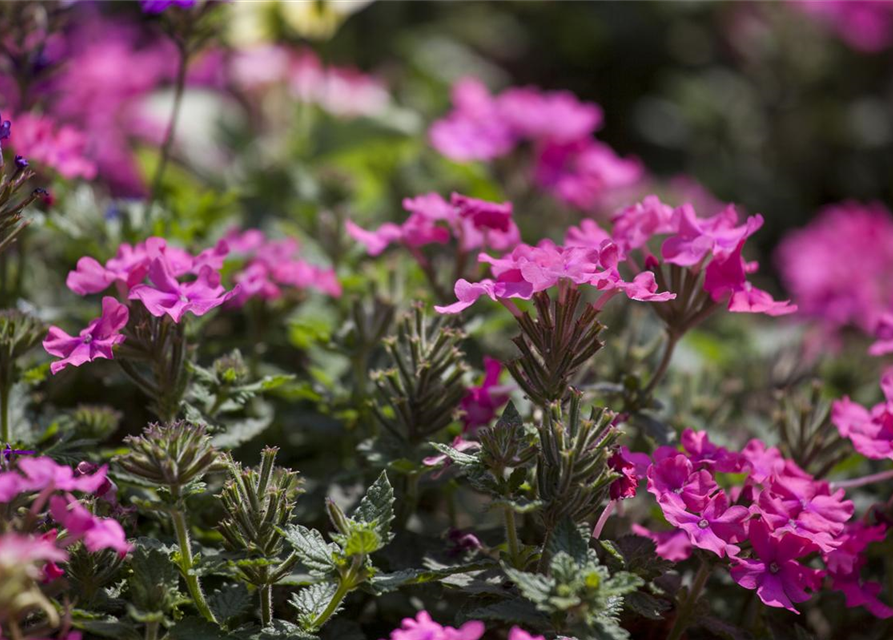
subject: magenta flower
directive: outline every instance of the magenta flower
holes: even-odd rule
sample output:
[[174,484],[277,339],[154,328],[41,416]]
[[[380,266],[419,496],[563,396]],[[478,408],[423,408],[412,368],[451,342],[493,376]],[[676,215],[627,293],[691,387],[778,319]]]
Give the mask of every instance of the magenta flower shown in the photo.
[[633,534],[651,539],[656,545],[656,555],[672,562],[680,562],[690,558],[692,550],[692,544],[689,535],[680,529],[675,529],[655,532],[635,523],[630,527]]
[[89,551],[94,552],[106,549],[113,549],[123,556],[133,547],[128,543],[123,529],[117,521],[107,518],[99,518],[93,515],[76,500],[53,495],[50,499],[50,512],[54,520],[66,529],[66,536],[63,541],[67,544],[82,540]]
[[730,312],[763,313],[772,316],[786,315],[796,311],[797,307],[788,301],[776,301],[766,292],[753,287],[747,280],[746,274],[752,270],[742,257],[743,239],[734,251],[724,258],[717,258],[710,262],[705,271],[704,290],[708,292],[714,301],[720,302],[728,298],[728,308]]
[[49,457],[22,457],[17,462],[17,468],[23,475],[20,484],[21,490],[30,491],[58,490],[67,492],[76,491],[91,494],[96,493],[107,481],[106,473],[108,468],[104,465],[90,474],[77,474],[70,466],[58,464]]
[[498,106],[485,86],[479,81],[473,78],[465,78],[454,85],[452,89],[452,99],[455,106],[454,111],[432,125],[429,134],[430,140],[435,149],[448,158],[461,162],[476,160],[488,160],[505,155],[511,151],[517,143],[517,134],[505,119],[500,116]]
[[639,478],[637,474],[637,468],[635,463],[627,458],[622,451],[617,451],[608,460],[608,465],[612,470],[621,476],[614,480],[610,486],[609,491],[611,500],[621,500],[635,497],[637,491]]
[[840,545],[839,535],[844,529],[844,523],[852,517],[854,510],[853,502],[844,499],[844,489],[831,494],[829,483],[822,481],[797,481],[784,477],[772,479],[770,486],[759,495],[758,504],[760,513],[769,528],[776,536],[788,531],[809,540],[825,553]]
[[163,12],[167,9],[173,6],[184,8],[190,8],[196,4],[196,0],[140,0],[141,6],[144,13],[151,14],[159,14]]
[[795,613],[799,613],[794,607],[794,603],[804,602],[810,597],[806,589],[815,590],[819,588],[824,572],[800,565],[796,560],[810,553],[814,548],[811,542],[794,534],[789,533],[779,537],[771,535],[765,524],[760,520],[752,520],[749,527],[749,538],[756,557],[748,559],[737,558],[731,568],[732,578],[741,586],[750,590],[756,590],[758,597],[767,606],[785,608]]
[[66,282],[69,289],[80,295],[86,295],[103,291],[112,284],[118,282],[127,290],[142,281],[147,273],[149,260],[146,251],[145,244],[140,244],[135,247],[123,242],[119,247],[115,258],[108,260],[104,266],[91,257],[83,257],[78,260],[76,270],[69,272]]
[[498,409],[509,400],[509,387],[499,385],[499,380],[503,365],[497,360],[485,355],[484,360],[484,378],[479,386],[470,387],[466,395],[461,402],[461,407],[464,413],[463,420],[463,431],[467,433],[474,433],[477,428],[489,425],[495,417]]
[[859,0],[797,0],[790,5],[798,8],[818,22],[824,24],[832,30],[852,48],[862,52],[875,53],[888,48],[893,42],[893,5],[885,1]]
[[673,212],[674,220],[675,234],[666,239],[661,247],[661,253],[665,262],[686,267],[694,266],[710,255],[720,258],[726,258],[733,253],[741,243],[756,232],[763,224],[763,218],[759,215],[748,218],[744,225],[737,226],[738,216],[733,205],[729,205],[717,215],[709,218],[699,218],[690,204],[684,204]]
[[458,629],[442,626],[434,621],[426,611],[420,611],[415,618],[407,618],[402,621],[400,628],[392,631],[388,640],[479,640],[483,635],[485,630],[484,623],[477,621],[468,621]]
[[774,476],[781,475],[785,468],[785,461],[780,451],[774,447],[767,448],[763,442],[757,439],[752,439],[741,452],[745,468],[749,473],[751,479],[758,483],[762,483]]
[[[12,531],[0,535],[0,567],[18,567],[37,562],[66,562],[69,556],[64,550],[57,547],[52,540],[41,537],[26,536]],[[31,575],[35,579],[39,577],[39,571],[35,570]]]
[[516,626],[511,629],[509,633],[508,640],[545,640],[544,636],[540,635],[539,636],[535,636],[524,630]]
[[452,193],[450,203],[455,209],[459,217],[470,220],[475,228],[481,230],[492,230],[507,232],[512,224],[512,206],[511,202],[498,203],[490,202],[454,193]]
[[129,298],[141,301],[149,312],[158,318],[168,314],[173,321],[179,323],[184,314],[188,312],[201,316],[224,303],[239,292],[235,290],[227,292],[220,284],[220,275],[207,266],[202,268],[196,280],[185,283],[178,282],[172,274],[167,261],[161,258],[155,258],[150,265],[148,276],[154,286],[139,284],[130,291]]
[[730,452],[726,449],[710,442],[707,431],[696,432],[691,429],[684,429],[681,439],[682,447],[689,453],[689,458],[695,467],[721,473],[736,473],[741,470],[742,462],[739,454]]
[[536,183],[564,203],[581,211],[592,211],[602,202],[602,198],[608,191],[630,186],[642,179],[644,172],[641,162],[634,158],[622,158],[607,144],[588,138],[574,141],[568,144],[548,144],[540,147],[536,161],[535,176]]
[[12,145],[17,153],[28,158],[33,163],[55,170],[62,177],[68,179],[83,178],[90,181],[97,176],[97,165],[85,155],[88,140],[82,132],[69,125],[58,126],[50,116],[24,113],[16,117],[16,127]]
[[668,522],[686,532],[693,546],[710,551],[721,557],[735,557],[741,549],[733,543],[742,541],[746,537],[745,524],[750,515],[750,510],[742,506],[729,506],[725,493],[721,491],[708,500],[704,509],[699,515],[680,509],[672,504],[660,504]]
[[826,206],[806,228],[789,233],[778,247],[775,256],[783,282],[804,315],[818,319],[833,329],[853,325],[870,334],[876,330],[883,314],[893,309],[893,290],[889,287],[887,274],[893,272],[893,253],[887,249],[893,245],[893,214],[881,203],[861,203],[852,201]]
[[655,496],[661,505],[670,505],[678,509],[700,512],[705,509],[710,498],[717,488],[717,484],[710,473],[705,470],[695,471],[691,462],[685,455],[680,454],[655,461],[647,470],[647,490]]
[[878,582],[862,581],[860,574],[862,569],[868,562],[865,551],[870,543],[883,541],[886,536],[887,527],[883,524],[869,526],[861,522],[847,524],[840,546],[825,555],[824,560],[832,580],[832,589],[842,592],[845,596],[847,607],[862,606],[878,618],[888,618],[893,616],[893,609],[881,602],[877,597],[881,590],[881,586]]
[[874,406],[870,411],[846,397],[832,404],[832,420],[842,437],[849,438],[857,451],[868,458],[877,459],[893,459],[893,371],[888,371],[882,376],[881,385],[886,401]]
[[126,339],[120,332],[127,324],[129,317],[129,311],[126,305],[120,303],[112,297],[104,297],[102,303],[102,315],[92,321],[74,338],[56,326],[51,326],[47,337],[43,342],[43,347],[50,354],[62,359],[51,363],[51,371],[54,375],[69,365],[76,367],[96,359],[113,359],[113,347]]

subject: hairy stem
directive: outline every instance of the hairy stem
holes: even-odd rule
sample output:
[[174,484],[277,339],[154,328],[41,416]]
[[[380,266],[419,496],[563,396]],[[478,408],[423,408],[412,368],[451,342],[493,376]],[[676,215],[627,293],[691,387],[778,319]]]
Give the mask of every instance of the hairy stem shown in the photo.
[[186,583],[189,592],[200,614],[207,620],[211,622],[217,622],[203,594],[198,577],[194,571],[194,558],[192,554],[187,524],[183,511],[179,509],[172,509],[171,515],[180,550],[179,559],[179,567]]
[[266,627],[271,624],[273,611],[272,606],[272,585],[267,584],[259,589],[260,595],[260,610],[262,627]]
[[707,560],[702,559],[701,564],[686,598],[680,605],[672,628],[666,640],[678,640],[688,627],[694,607],[710,575],[712,567]]
[[146,623],[145,630],[145,640],[157,640],[158,636],[159,626],[159,622],[155,621],[151,621]]
[[520,561],[520,551],[516,525],[515,511],[509,506],[503,507],[506,535],[507,547],[513,568],[522,569],[519,565]]
[[675,333],[668,333],[664,352],[658,367],[652,376],[648,384],[643,391],[643,395],[647,397],[651,394],[667,372],[670,363],[679,338]]
[[832,487],[835,489],[847,489],[856,488],[893,478],[893,470],[886,471],[848,480],[832,483]]
[[349,576],[345,576],[340,579],[338,587],[332,598],[324,611],[313,621],[312,626],[314,630],[320,629],[335,612],[352,588],[352,580],[349,580]]

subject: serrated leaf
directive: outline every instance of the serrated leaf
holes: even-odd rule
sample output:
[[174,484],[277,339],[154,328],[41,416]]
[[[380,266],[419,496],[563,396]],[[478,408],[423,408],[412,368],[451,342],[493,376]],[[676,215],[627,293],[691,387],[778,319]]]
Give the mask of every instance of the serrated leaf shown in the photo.
[[138,538],[130,557],[131,575],[127,578],[131,600],[136,611],[140,612],[140,617],[154,613],[167,613],[176,598],[179,581],[179,571],[170,558],[170,550],[158,541],[150,538]]
[[371,528],[367,525],[359,525],[352,522],[352,527],[344,542],[343,551],[346,556],[369,555],[381,549],[383,545],[382,540],[375,529]]
[[232,583],[224,586],[214,592],[208,599],[208,604],[215,615],[216,619],[224,623],[231,619],[239,616],[246,612],[251,606],[252,600],[245,585]]
[[429,442],[429,445],[436,449],[440,453],[447,456],[453,462],[462,467],[480,466],[479,456],[463,452],[443,443]]
[[421,584],[436,581],[458,574],[482,570],[492,566],[490,562],[482,562],[451,566],[434,569],[406,569],[390,573],[375,574],[364,584],[364,588],[378,595],[390,592],[405,586]]
[[393,537],[390,531],[390,525],[394,517],[393,505],[395,500],[393,489],[388,479],[387,474],[383,471],[375,482],[370,486],[353,515],[353,519],[359,522],[373,525],[375,531],[384,543],[389,542]]
[[106,620],[74,620],[73,623],[76,628],[97,636],[119,640],[142,640],[143,636],[135,627],[129,624],[112,619]]
[[654,580],[668,571],[672,568],[673,563],[660,557],[656,553],[655,543],[650,539],[642,536],[626,535],[616,540],[615,545],[623,559],[623,568],[641,577],[648,582]]
[[299,557],[302,564],[312,575],[323,576],[335,570],[336,566],[334,555],[340,550],[335,544],[326,542],[320,533],[314,529],[309,529],[301,525],[291,525],[280,531]]
[[544,629],[551,626],[548,617],[531,607],[529,602],[520,598],[512,598],[468,611],[465,617],[471,620],[497,621],[520,624],[529,629]]
[[189,617],[179,621],[169,632],[167,636],[168,640],[228,640],[231,636],[222,630],[216,625],[201,618],[195,617]]
[[511,579],[526,598],[538,605],[545,603],[548,600],[555,583],[553,579],[540,574],[529,573],[517,570],[510,567],[504,567],[505,574]]
[[552,532],[549,542],[547,552],[549,556],[555,556],[562,552],[566,553],[578,564],[586,563],[589,553],[589,542],[590,536],[588,528],[579,527],[569,518],[563,518]]
[[545,502],[541,500],[532,500],[525,498],[505,498],[503,497],[492,500],[491,505],[495,507],[502,506],[511,508],[515,512],[521,514],[533,513],[544,506]]
[[517,429],[523,427],[523,419],[519,413],[511,400],[509,400],[496,424],[496,429]]
[[650,594],[642,591],[635,591],[624,596],[624,607],[636,613],[641,616],[654,620],[659,620],[663,619],[663,613],[667,611],[670,607],[670,603],[666,600],[657,598]]
[[300,590],[291,596],[290,604],[298,611],[298,620],[302,629],[306,631],[315,631],[314,625],[319,616],[325,611],[337,590],[336,584],[331,582],[324,582],[315,584]]

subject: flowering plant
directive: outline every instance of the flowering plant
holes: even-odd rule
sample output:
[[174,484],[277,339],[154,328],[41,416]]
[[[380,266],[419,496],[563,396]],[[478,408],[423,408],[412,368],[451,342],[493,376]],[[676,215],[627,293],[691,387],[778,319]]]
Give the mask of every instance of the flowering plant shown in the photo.
[[[730,115],[754,107],[730,70],[713,72],[734,104],[680,81],[713,50],[728,52],[736,73],[754,75],[784,98],[774,117],[798,104],[792,81],[772,74],[797,69],[819,85],[830,63],[788,59],[788,28],[845,56],[873,56],[891,43],[887,8],[851,3],[581,8],[571,22],[591,26],[590,9],[615,28],[583,36],[565,21],[559,50],[619,37],[650,15],[682,60],[665,79],[667,95],[627,97],[611,68],[639,77],[631,54],[604,41],[605,89],[578,84],[574,72],[545,76],[511,58],[536,31],[525,23],[551,8],[456,4],[459,28],[437,5],[146,0],[129,4],[30,2],[0,8],[0,447],[0,638],[15,640],[362,640],[548,640],[885,638],[893,615],[890,484],[893,478],[893,294],[893,219],[888,204],[841,198],[793,231],[784,208],[799,191],[785,181],[784,198],[756,197],[774,153],[758,154],[770,116],[748,120],[747,171],[730,170],[723,152],[688,167],[718,194],[734,194],[741,204],[725,203],[692,177],[664,175],[679,146],[694,160],[724,136],[687,140],[712,114],[684,122],[686,101],[702,99]],[[859,129],[872,150],[884,144],[883,114],[862,92],[837,132]],[[440,18],[373,45],[368,34],[429,15]],[[720,46],[701,31],[710,18],[733,27]],[[637,37],[633,49],[645,56],[649,38]],[[363,71],[344,62],[359,49]],[[872,195],[867,176],[852,192]]]

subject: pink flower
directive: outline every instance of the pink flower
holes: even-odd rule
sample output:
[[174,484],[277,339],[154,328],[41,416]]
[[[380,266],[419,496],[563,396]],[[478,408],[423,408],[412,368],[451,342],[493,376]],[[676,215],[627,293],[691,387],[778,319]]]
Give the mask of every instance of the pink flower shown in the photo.
[[815,590],[820,586],[823,572],[803,566],[795,560],[811,552],[814,548],[808,540],[789,533],[779,537],[772,536],[764,523],[759,520],[752,520],[749,527],[749,538],[755,553],[755,558],[748,559],[737,558],[731,568],[732,578],[741,586],[750,590],[756,590],[758,596],[765,605],[784,608],[796,613],[800,613],[792,605],[809,600],[806,589]]
[[893,5],[887,1],[859,0],[794,0],[791,4],[830,28],[853,49],[868,53],[880,52],[893,44]]
[[684,429],[681,439],[682,447],[690,454],[689,458],[694,466],[707,469],[713,472],[728,473],[735,473],[740,471],[742,462],[739,454],[731,452],[710,442],[707,431],[696,432],[691,429]]
[[725,493],[721,491],[708,500],[703,511],[699,514],[690,513],[671,504],[661,505],[665,516],[670,523],[686,532],[694,546],[711,551],[720,557],[735,557],[741,549],[732,543],[745,539],[745,523],[751,512],[744,506],[729,506]]
[[484,623],[477,621],[467,622],[458,629],[450,627],[444,627],[433,621],[430,615],[425,611],[419,611],[415,619],[407,618],[402,621],[401,627],[391,632],[389,640],[479,640],[483,635],[485,630]]
[[610,486],[609,492],[611,500],[621,500],[635,497],[638,486],[638,480],[637,469],[635,463],[627,458],[622,451],[617,451],[608,460],[608,465],[612,470],[621,476],[614,480]]
[[86,328],[81,331],[77,337],[72,337],[56,326],[51,326],[47,337],[42,344],[48,353],[62,359],[51,364],[51,371],[54,375],[69,365],[78,367],[87,362],[97,359],[113,359],[113,347],[126,339],[120,332],[128,322],[129,312],[127,306],[110,297],[104,297],[102,303],[102,315],[90,322]]
[[885,396],[885,401],[874,406],[870,411],[846,397],[833,403],[831,417],[841,436],[850,439],[855,449],[864,456],[874,459],[893,458],[893,371],[888,371],[882,376],[881,386]]
[[76,270],[69,272],[66,282],[67,286],[74,292],[80,295],[86,295],[103,291],[117,281],[127,289],[132,287],[144,279],[148,269],[149,260],[144,243],[133,247],[126,243],[122,243],[119,247],[115,258],[108,260],[104,266],[91,257],[83,257],[78,260]]
[[789,233],[780,244],[775,256],[782,279],[803,314],[821,320],[833,329],[853,325],[870,334],[876,330],[883,314],[893,309],[893,294],[887,274],[893,272],[893,252],[888,249],[893,243],[893,215],[881,202],[865,204],[852,201],[826,206],[806,228]]
[[20,491],[31,491],[58,490],[67,492],[76,491],[91,494],[96,493],[107,481],[106,473],[108,469],[105,465],[97,469],[91,474],[76,474],[72,468],[66,465],[59,465],[49,457],[23,457],[17,460],[17,468],[23,475],[18,484]]
[[[15,532],[8,532],[0,535],[0,567],[16,567],[37,562],[66,562],[69,554],[56,546],[53,541],[42,537],[35,537],[22,535]],[[32,575],[35,579],[39,577],[39,571],[34,570]]]
[[535,636],[516,626],[511,629],[509,633],[508,640],[545,640],[544,636],[540,635],[539,636]]
[[671,505],[679,509],[686,509],[696,512],[700,512],[705,509],[710,498],[717,488],[716,482],[707,470],[695,471],[691,462],[685,455],[680,454],[655,461],[647,470],[647,490],[655,496],[660,504]]
[[847,524],[840,546],[824,556],[825,563],[832,579],[832,589],[843,592],[848,607],[863,606],[879,619],[893,617],[893,609],[881,602],[877,597],[881,590],[881,584],[874,582],[863,582],[860,575],[862,569],[868,562],[865,551],[870,543],[883,541],[886,536],[887,525],[869,526],[861,522]]
[[625,252],[643,247],[655,236],[661,234],[668,234],[675,231],[678,219],[674,218],[674,208],[663,203],[655,196],[651,195],[646,197],[640,202],[621,210],[613,219],[614,226],[611,236],[614,242]]
[[568,247],[576,246],[587,247],[593,249],[600,249],[603,244],[607,241],[612,241],[612,237],[610,233],[593,220],[587,218],[582,220],[578,226],[571,226],[565,234],[564,245]]
[[767,448],[763,442],[757,439],[752,439],[745,447],[741,453],[745,467],[749,470],[751,479],[758,483],[762,483],[772,477],[781,474],[785,467],[785,461],[779,450],[775,447]]
[[470,220],[475,228],[481,230],[495,230],[503,232],[509,231],[512,221],[512,206],[511,202],[498,203],[490,202],[454,193],[451,196],[451,204],[456,210],[459,217]]
[[640,161],[634,158],[622,158],[607,144],[591,139],[579,139],[568,144],[547,144],[540,148],[536,161],[535,178],[537,183],[567,205],[585,211],[591,211],[597,207],[605,193],[611,190],[632,185],[643,177],[644,170]]
[[97,518],[75,500],[64,498],[60,496],[51,496],[50,501],[50,511],[54,520],[63,526],[66,530],[65,542],[69,544],[82,539],[85,546],[89,551],[94,552],[106,549],[113,549],[123,556],[133,547],[128,543],[123,529],[117,521],[107,518]]
[[497,99],[497,108],[499,116],[506,121],[509,127],[520,138],[531,140],[546,140],[558,143],[572,142],[592,135],[603,124],[603,111],[599,106],[593,103],[580,102],[574,94],[568,91],[543,92],[533,87],[507,89]]
[[710,218],[698,218],[693,207],[687,203],[675,210],[673,214],[676,233],[665,240],[661,247],[661,253],[665,262],[687,267],[696,265],[709,255],[724,258],[734,252],[738,245],[756,232],[763,225],[763,217],[758,215],[748,218],[744,225],[736,226],[738,218],[734,206],[730,205],[720,213]]
[[430,140],[435,149],[448,158],[461,162],[476,160],[488,160],[505,155],[513,149],[517,142],[517,136],[508,122],[500,116],[497,105],[487,89],[481,82],[473,78],[464,78],[452,87],[452,98],[455,108],[453,112],[433,124],[429,132]]
[[141,301],[152,315],[159,317],[168,314],[177,324],[186,312],[190,312],[200,317],[230,299],[237,291],[226,292],[220,284],[220,275],[207,266],[202,268],[196,280],[185,283],[179,283],[172,274],[168,262],[161,258],[155,258],[150,265],[148,276],[154,287],[142,284],[136,286],[130,291],[129,298]]
[[689,558],[692,550],[692,544],[689,535],[685,532],[679,529],[675,529],[657,532],[651,531],[637,524],[632,524],[631,529],[635,535],[649,538],[656,544],[656,554],[660,557],[672,562],[680,562]]
[[85,156],[87,140],[83,133],[69,125],[58,126],[50,116],[25,113],[13,118],[16,124],[12,138],[13,146],[17,154],[27,157],[30,162],[53,169],[65,179],[84,178],[91,181],[97,174],[97,165]]
[[729,300],[728,309],[733,312],[764,313],[771,316],[786,315],[796,311],[797,307],[788,301],[775,301],[767,292],[754,288],[747,280],[746,275],[749,269],[742,256],[744,240],[741,240],[735,250],[726,257],[714,259],[707,267],[705,273],[704,288],[717,303],[725,299]]
[[505,404],[509,399],[508,388],[498,384],[503,365],[497,360],[485,355],[484,360],[484,378],[479,386],[470,387],[461,402],[461,407],[464,413],[463,419],[464,423],[463,432],[473,432],[479,427],[489,425],[496,415],[498,408]]
[[758,500],[759,510],[767,526],[777,536],[787,531],[807,539],[826,553],[840,545],[838,536],[844,529],[844,523],[852,517],[854,510],[853,502],[844,500],[844,490],[841,489],[832,494],[828,483],[823,481],[798,481],[783,477],[772,479],[768,488],[761,493]]

